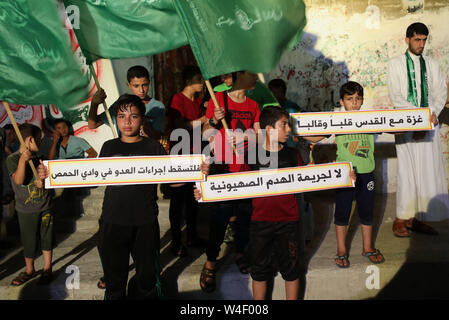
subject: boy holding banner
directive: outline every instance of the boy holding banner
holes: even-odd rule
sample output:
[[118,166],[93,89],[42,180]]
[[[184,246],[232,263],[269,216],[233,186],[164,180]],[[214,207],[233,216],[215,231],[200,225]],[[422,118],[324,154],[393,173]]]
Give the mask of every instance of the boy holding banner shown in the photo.
[[[127,299],[127,295],[141,299],[153,299],[160,295],[159,268],[159,233],[157,197],[157,184],[134,184],[136,185],[108,186],[105,191],[100,221],[99,240],[98,248],[104,272],[104,281],[106,285],[105,300]],[[115,103],[115,111],[118,128],[120,132],[120,138],[109,140],[103,144],[99,157],[159,156],[167,154],[161,144],[152,138],[145,138],[140,135],[145,115],[145,105],[139,96],[124,94]],[[127,289],[130,253],[133,258],[136,269],[136,275],[129,284]],[[43,180],[49,176],[48,171],[42,163],[39,167],[39,175]]]
[[42,132],[39,127],[26,123],[20,125],[19,129],[25,143],[18,151],[10,155],[7,159],[7,166],[15,196],[15,208],[18,214],[19,225],[22,244],[24,248],[26,271],[21,273],[12,281],[11,285],[16,286],[21,285],[35,276],[34,262],[39,246],[42,251],[44,262],[44,268],[38,283],[45,284],[50,282],[52,278],[52,271],[51,266],[54,240],[53,227],[53,215],[51,209],[51,203],[52,195],[49,191],[44,189],[43,178],[39,179],[35,178],[28,163],[31,158],[36,166],[38,162],[34,155],[40,149]]
[[[285,281],[286,300],[297,300],[299,289],[299,254],[301,247],[299,229],[299,211],[297,193],[256,198],[252,199],[252,211],[250,231],[250,239],[247,250],[251,268],[251,276],[253,280],[253,296],[255,300],[265,300],[267,281],[274,276],[274,265],[277,265],[282,276]],[[283,145],[288,139],[291,129],[289,123],[289,113],[281,107],[269,106],[262,110],[260,118],[260,127],[266,131],[266,140],[257,146],[259,150],[248,150],[254,154],[259,155],[260,151],[266,153],[266,158],[270,160],[266,164],[258,155],[256,163],[249,162],[252,170],[260,170],[268,167],[285,168],[303,165],[301,156],[296,149]]]
[[[129,255],[132,255],[136,268],[136,274],[133,289],[130,282],[128,293],[141,298],[156,298],[160,290],[158,262],[159,250],[159,234],[157,198],[157,184],[145,184],[141,185],[111,186],[106,188],[100,220],[99,242],[99,252],[103,267],[106,286],[105,300],[125,299],[127,295],[127,286],[129,262]],[[145,105],[139,96],[125,94],[118,99],[116,105],[117,125],[121,134],[121,138],[109,140],[104,143],[100,152],[100,157],[129,156],[142,155],[146,156],[167,154],[164,149],[155,139],[148,139],[140,136],[140,131],[143,124],[145,112]]]
[[[357,206],[362,230],[363,244],[363,250],[362,255],[368,258],[371,263],[378,264],[384,262],[384,258],[380,251],[372,247],[372,230],[374,199],[374,171],[375,167],[374,150],[374,139],[373,134],[342,134],[336,136],[337,152],[337,162],[352,162],[354,170],[356,174],[356,183],[355,188],[345,188],[336,190],[336,205],[335,209],[334,222],[336,226],[337,248],[337,253],[335,259],[336,266],[342,268],[348,268],[350,264],[345,244],[346,236],[354,195],[356,195]],[[363,103],[363,87],[359,84],[350,80],[340,88],[340,104],[344,107],[346,111],[359,111]],[[319,141],[323,138],[313,137],[306,137],[304,138],[314,143]]]

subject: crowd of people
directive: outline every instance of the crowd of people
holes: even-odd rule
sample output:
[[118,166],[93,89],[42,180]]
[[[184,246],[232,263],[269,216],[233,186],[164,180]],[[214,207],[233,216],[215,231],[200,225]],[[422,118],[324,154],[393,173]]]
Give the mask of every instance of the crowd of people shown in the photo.
[[[204,80],[198,67],[188,65],[182,72],[183,89],[174,95],[168,107],[148,95],[150,82],[149,72],[141,65],[128,69],[127,80],[131,94],[123,94],[109,109],[118,137],[104,142],[98,157],[156,156],[170,154],[194,154],[204,149],[194,143],[193,132],[198,129],[205,134],[213,129],[220,134],[205,137],[200,143],[212,146],[214,161],[200,166],[203,173],[208,175],[268,169],[272,163],[249,163],[247,154],[264,152],[270,160],[275,158],[278,169],[308,165],[308,143],[317,143],[328,136],[298,137],[291,135],[290,114],[305,111],[286,97],[286,83],[280,79],[271,80],[266,88],[255,73],[244,70],[221,76],[214,89],[216,101],[206,94]],[[207,239],[201,239],[197,233],[198,201],[202,196],[192,183],[169,184],[170,209],[171,254],[178,257],[186,256],[190,247],[204,247],[207,258],[200,275],[199,287],[206,293],[216,291],[217,257],[231,225],[234,236],[235,261],[240,272],[251,276],[254,299],[265,299],[268,282],[278,270],[285,281],[286,299],[298,300],[299,290],[301,241],[299,221],[305,206],[302,194],[290,194],[217,202],[210,206],[209,234]],[[431,107],[434,131],[395,133],[398,160],[397,217],[393,225],[393,232],[398,237],[408,237],[412,231],[436,234],[436,230],[422,221],[438,221],[449,218],[449,202],[444,163],[442,159],[437,117],[446,103],[447,87],[439,66],[432,58],[422,55],[429,31],[423,23],[414,23],[408,27],[405,38],[407,46],[406,53],[392,59],[388,66],[388,90],[393,107]],[[140,298],[157,298],[161,293],[159,259],[160,242],[156,184],[106,186],[100,220],[98,250],[104,275],[97,286],[105,289],[105,300],[125,299],[130,291],[128,285],[129,259],[131,254],[136,270],[136,278],[132,292]],[[18,127],[25,144],[19,145],[10,126],[4,128],[6,134],[1,137],[7,157],[6,164],[14,195],[26,265],[26,269],[13,279],[11,285],[20,286],[36,275],[34,261],[41,250],[45,266],[38,282],[47,284],[52,278],[52,253],[54,242],[52,192],[44,188],[43,180],[48,177],[48,170],[36,155],[41,146],[41,128],[30,124],[23,124]],[[338,268],[350,268],[348,249],[345,244],[346,234],[354,196],[357,203],[363,239],[363,254],[371,263],[378,264],[385,262],[385,256],[375,247],[372,233],[374,200],[375,134],[345,134],[335,136],[338,162],[352,162],[354,170],[351,175],[356,187],[337,189],[334,218],[337,250],[334,262]],[[54,122],[53,141],[46,159],[96,158],[98,153],[84,139],[74,136],[67,121],[62,119]],[[349,81],[340,87],[340,105],[347,111],[361,110],[365,91],[360,83]],[[90,130],[109,123],[104,112],[98,115],[98,106],[106,100],[106,92],[100,88],[92,98],[88,119]],[[190,148],[172,149],[180,140],[167,139],[175,129],[187,130],[190,138]],[[238,128],[254,138],[238,139]],[[429,213],[429,202],[436,197],[438,202]],[[182,222],[186,220],[186,239],[182,239]],[[31,171],[30,160],[38,169],[37,176]],[[224,122],[234,134],[228,135]]]

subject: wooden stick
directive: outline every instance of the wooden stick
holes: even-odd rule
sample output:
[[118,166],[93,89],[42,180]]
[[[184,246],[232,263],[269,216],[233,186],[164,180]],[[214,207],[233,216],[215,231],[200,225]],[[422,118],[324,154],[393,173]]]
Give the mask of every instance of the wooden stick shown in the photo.
[[263,73],[258,73],[258,77],[261,83],[265,84],[265,79]]
[[[217,108],[221,108],[216,97],[210,82],[209,80],[205,80],[206,85],[210,95],[214,103],[216,109]],[[227,138],[231,138],[229,132],[229,128],[225,119],[222,119],[221,121],[226,134],[229,137]],[[237,154],[236,146],[232,143],[232,146],[235,154]]]
[[[113,134],[114,138],[118,138],[118,136],[115,129],[115,125],[113,124],[111,116],[108,109],[107,105],[105,101],[103,101],[103,106],[111,129]],[[98,79],[94,68],[92,64],[90,64],[89,67],[92,75],[93,75],[97,87],[97,91],[101,89],[100,84]]]
[[[24,141],[17,124],[11,111],[8,102],[4,101],[3,100],[3,104],[13,126],[13,127],[21,145],[22,146],[26,148],[25,142]],[[28,162],[36,179],[39,179],[37,171],[35,166],[32,160],[29,160]]]

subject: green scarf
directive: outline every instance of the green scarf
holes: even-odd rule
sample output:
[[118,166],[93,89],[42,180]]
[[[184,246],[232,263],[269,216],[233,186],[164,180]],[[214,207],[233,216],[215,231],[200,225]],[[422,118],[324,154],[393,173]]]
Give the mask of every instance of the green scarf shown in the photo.
[[405,54],[406,56],[407,67],[408,87],[408,95],[407,100],[417,107],[428,107],[428,93],[427,76],[427,72],[425,62],[422,56],[420,56],[421,90],[421,102],[419,106],[418,102],[415,78],[415,72],[414,63],[409,54],[408,49]]

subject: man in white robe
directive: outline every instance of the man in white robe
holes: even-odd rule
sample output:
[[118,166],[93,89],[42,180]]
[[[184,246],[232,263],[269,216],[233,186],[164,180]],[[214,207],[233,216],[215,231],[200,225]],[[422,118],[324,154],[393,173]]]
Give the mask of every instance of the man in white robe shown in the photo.
[[[411,132],[395,135],[398,167],[396,205],[396,219],[393,225],[393,232],[397,237],[409,237],[409,230],[419,231],[431,234],[437,234],[436,230],[420,221],[441,221],[449,218],[449,201],[445,165],[442,155],[439,129],[437,117],[445,106],[447,94],[447,88],[445,79],[437,62],[431,58],[422,55],[428,34],[428,28],[423,23],[414,23],[408,27],[405,41],[408,46],[407,52],[411,60],[404,54],[391,59],[388,66],[388,81],[389,97],[395,109],[421,107],[427,104],[432,113],[432,121],[435,126],[433,131]],[[427,87],[427,93],[423,95]]]

